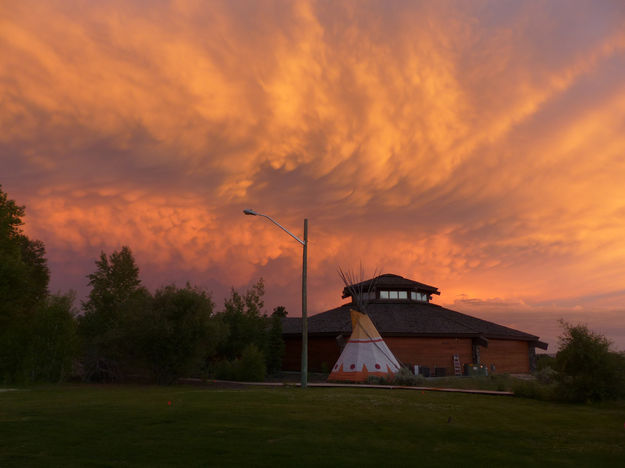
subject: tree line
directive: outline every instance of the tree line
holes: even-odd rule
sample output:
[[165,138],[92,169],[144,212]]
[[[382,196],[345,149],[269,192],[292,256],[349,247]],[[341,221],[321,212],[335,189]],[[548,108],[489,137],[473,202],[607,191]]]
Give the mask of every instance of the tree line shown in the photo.
[[48,291],[49,272],[43,243],[25,236],[22,228],[25,209],[10,199],[0,186],[0,383],[56,382],[73,378],[93,382],[148,381],[167,384],[186,376],[211,377],[242,380],[263,380],[266,373],[280,370],[284,346],[280,319],[286,315],[285,307],[276,307],[270,316],[264,310],[264,284],[262,278],[243,294],[232,289],[221,310],[217,310],[209,293],[188,283],[183,287],[166,285],[151,293],[142,283],[137,265],[130,248],[126,246],[109,254],[102,252],[95,262],[95,271],[87,276],[90,288],[89,296],[76,309],[74,293],[52,294]]

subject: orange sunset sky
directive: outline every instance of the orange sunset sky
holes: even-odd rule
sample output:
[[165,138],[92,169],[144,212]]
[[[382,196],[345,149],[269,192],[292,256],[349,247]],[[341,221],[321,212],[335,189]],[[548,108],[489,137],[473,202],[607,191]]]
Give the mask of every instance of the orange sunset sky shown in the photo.
[[248,207],[272,216],[301,237],[304,217],[309,219],[309,314],[314,314],[342,303],[338,267],[395,273],[440,288],[436,303],[541,336],[557,351],[558,319],[585,323],[613,341],[616,349],[625,349],[625,5],[623,1],[186,1],[0,1],[0,183],[9,196],[27,207],[26,232],[46,244],[53,290],[88,292],[86,278],[100,252],[131,246],[148,288],[189,281],[211,291],[219,308],[231,286],[243,290],[262,276],[266,280],[266,309],[285,304],[291,316],[300,315],[301,245],[263,219],[244,216],[241,210]]

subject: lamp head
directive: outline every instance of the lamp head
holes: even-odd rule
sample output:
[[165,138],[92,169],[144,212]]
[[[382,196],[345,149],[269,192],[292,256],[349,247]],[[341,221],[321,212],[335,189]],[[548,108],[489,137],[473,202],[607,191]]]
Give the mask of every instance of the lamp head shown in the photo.
[[254,210],[248,209],[244,209],[243,211],[245,215],[251,215],[256,216],[257,214]]

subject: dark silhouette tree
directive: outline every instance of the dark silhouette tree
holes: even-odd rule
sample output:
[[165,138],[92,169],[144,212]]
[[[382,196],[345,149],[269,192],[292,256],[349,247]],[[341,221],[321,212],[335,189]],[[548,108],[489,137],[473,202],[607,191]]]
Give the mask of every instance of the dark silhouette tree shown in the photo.
[[242,295],[232,288],[230,297],[224,301],[224,310],[218,314],[219,319],[226,325],[228,332],[228,339],[218,348],[218,355],[230,360],[240,357],[244,348],[251,344],[255,345],[261,352],[265,353],[267,346],[267,317],[262,310],[264,306],[263,298],[264,292],[264,283],[262,278]]
[[103,251],[96,263],[97,270],[88,276],[91,289],[87,300],[82,305],[84,314],[79,321],[79,333],[82,342],[83,362],[83,372],[85,380],[106,381],[116,381],[127,377],[131,361],[136,360],[136,343],[132,338],[132,331],[137,321],[137,317],[143,314],[151,299],[149,292],[142,285],[139,276],[139,270],[129,247],[125,246],[119,251],[115,251],[108,257]]
[[610,350],[610,343],[605,337],[590,330],[587,326],[582,324],[574,325],[561,321],[563,333],[560,337],[560,347],[556,357],[556,365],[558,384],[558,394],[560,399],[578,402],[625,398],[625,355]]
[[46,299],[48,292],[49,273],[45,256],[44,244],[40,241],[29,239],[22,230],[25,208],[9,198],[0,185],[0,381],[29,380],[33,372],[25,367],[29,364],[26,357],[32,344],[32,335],[30,329],[34,322],[34,315],[40,303]]
[[13,321],[19,316],[32,310],[39,301],[45,298],[48,293],[49,272],[46,261],[44,244],[40,241],[29,239],[23,232],[21,227],[23,223],[22,219],[25,214],[25,208],[18,205],[3,192],[0,185],[0,328],[6,329],[8,322]]
[[270,373],[274,373],[280,371],[282,367],[282,360],[285,350],[285,344],[282,335],[282,319],[287,316],[286,308],[282,306],[279,306],[274,309],[270,319],[270,327],[268,331],[267,346],[267,355],[266,359],[267,363],[267,371]]
[[212,317],[214,304],[207,293],[188,284],[185,288],[178,288],[174,285],[163,287],[156,291],[151,307],[143,321],[140,341],[141,351],[154,379],[159,383],[166,384],[173,383],[177,378],[197,373],[209,355],[214,354],[216,347],[223,338],[223,330]]

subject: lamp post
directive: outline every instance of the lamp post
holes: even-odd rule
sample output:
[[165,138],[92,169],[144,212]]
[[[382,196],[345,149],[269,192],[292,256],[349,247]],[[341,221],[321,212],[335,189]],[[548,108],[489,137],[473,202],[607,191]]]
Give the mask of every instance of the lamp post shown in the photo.
[[301,367],[301,388],[307,388],[308,359],[308,337],[307,314],[307,255],[308,233],[308,220],[304,218],[304,238],[303,240],[296,236],[269,216],[256,212],[250,209],[243,210],[245,215],[257,216],[261,216],[269,220],[296,240],[303,246],[302,288],[302,344]]

